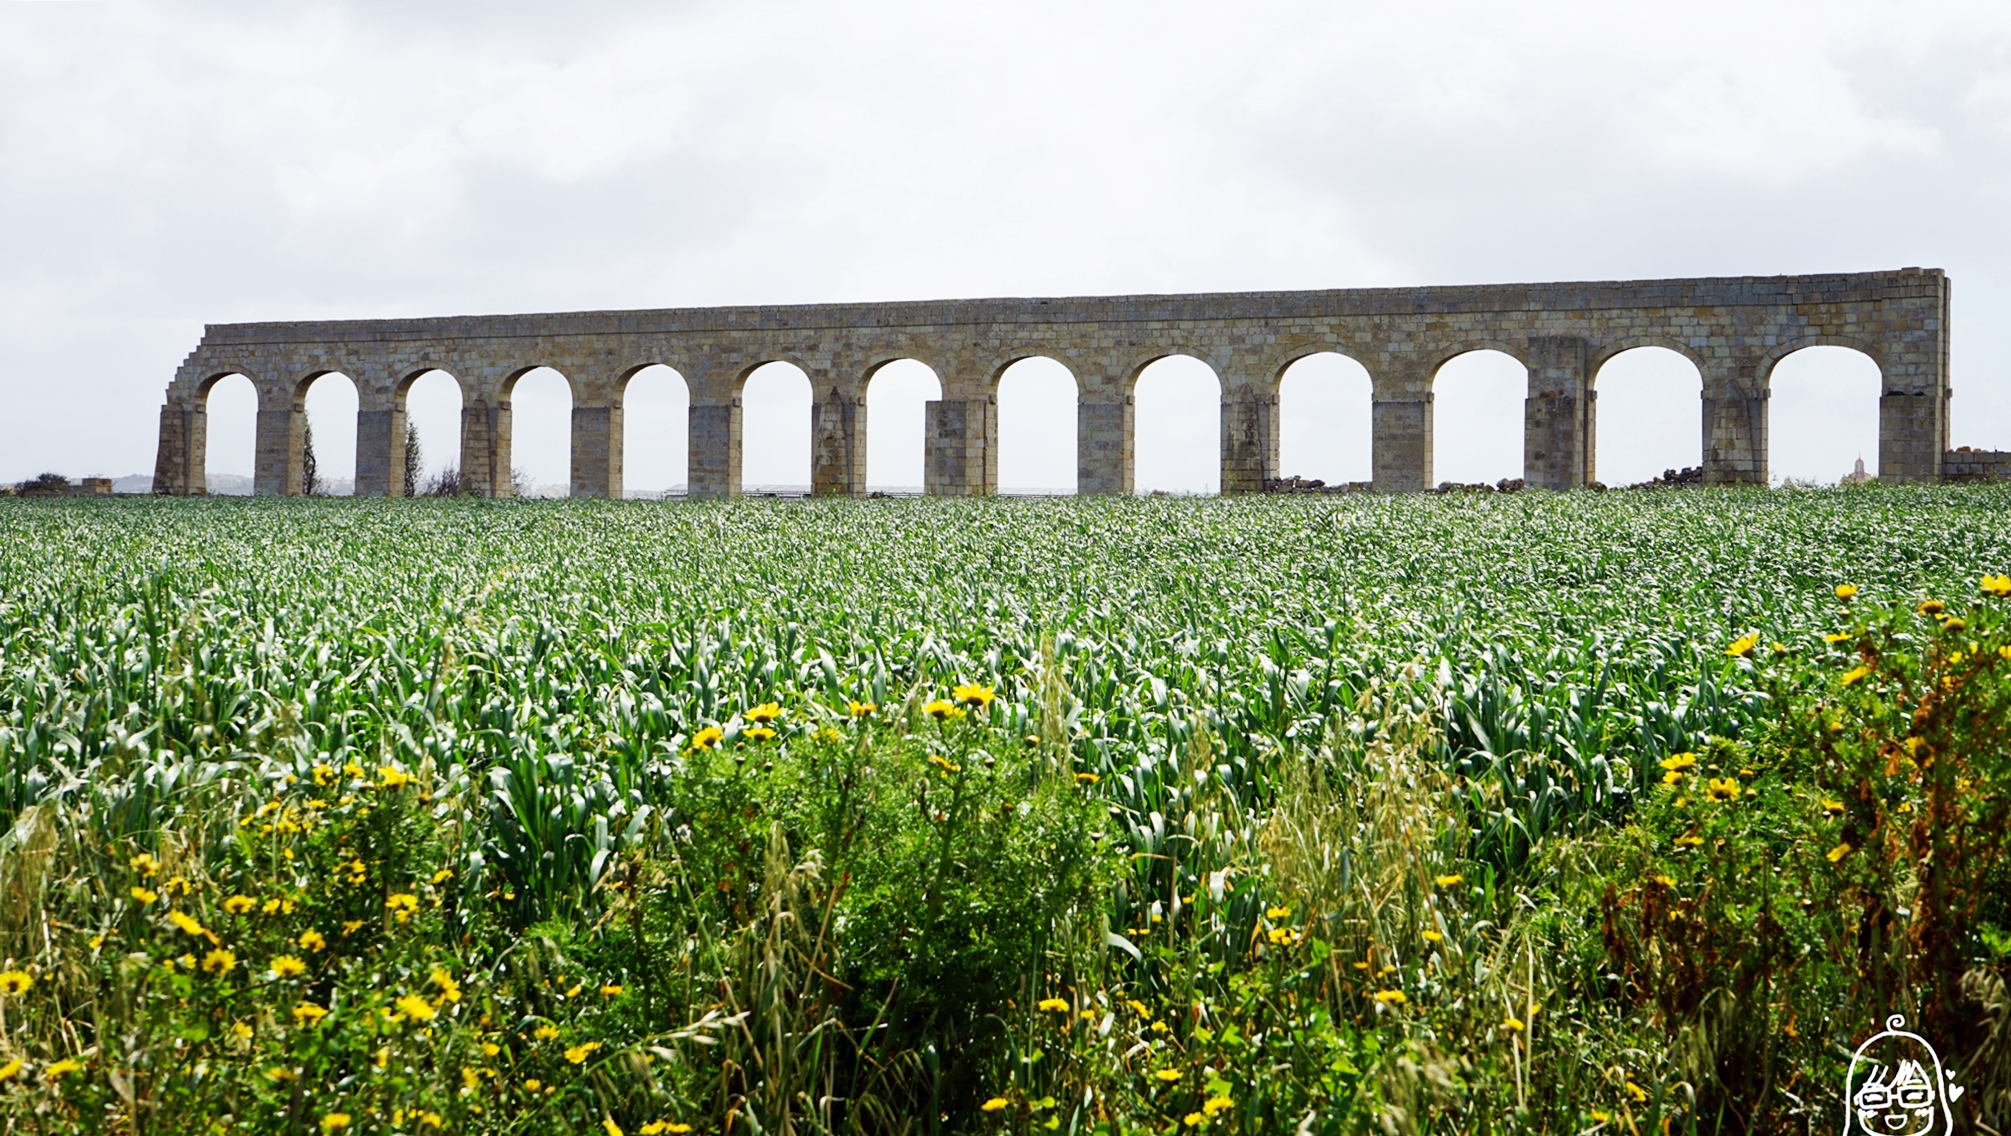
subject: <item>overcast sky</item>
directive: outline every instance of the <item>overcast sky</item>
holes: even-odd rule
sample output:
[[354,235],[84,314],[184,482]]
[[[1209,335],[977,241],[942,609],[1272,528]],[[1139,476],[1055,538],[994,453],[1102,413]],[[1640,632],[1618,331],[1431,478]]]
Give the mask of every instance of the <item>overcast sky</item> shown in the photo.
[[[1953,443],[2011,450],[2011,4],[1967,4],[1095,3],[404,3],[195,5],[0,1],[0,476],[151,473],[163,390],[206,322],[917,298],[1212,291],[1945,268],[1955,281]],[[1775,472],[1833,481],[1859,452],[1875,465],[1877,370],[1851,353],[1825,348],[1783,363],[1773,407]],[[1643,351],[1601,375],[1600,477],[1625,482],[1698,461],[1696,376],[1687,364]],[[1503,358],[1475,355],[1451,363],[1439,380],[1438,477],[1472,481],[1519,474],[1521,369]],[[1366,381],[1352,364],[1328,357],[1288,379],[1284,472],[1339,479],[1367,477]],[[1212,374],[1176,359],[1151,374],[1139,393],[1141,487],[1208,489],[1218,420]],[[1031,365],[1002,392],[1004,485],[1064,487],[1074,478],[1067,374]],[[749,393],[749,483],[807,480],[807,389],[766,375]],[[919,482],[920,405],[934,381],[918,364],[872,391],[871,480],[884,486]],[[637,388],[630,415],[629,486],[655,490],[682,481],[681,386],[666,374]],[[565,482],[564,383],[546,374],[520,390],[518,459],[539,483]],[[332,378],[309,396],[324,468],[345,477],[353,464],[353,394]],[[211,470],[250,473],[249,393],[218,389]],[[452,462],[454,394],[446,379],[413,395],[432,467]]]

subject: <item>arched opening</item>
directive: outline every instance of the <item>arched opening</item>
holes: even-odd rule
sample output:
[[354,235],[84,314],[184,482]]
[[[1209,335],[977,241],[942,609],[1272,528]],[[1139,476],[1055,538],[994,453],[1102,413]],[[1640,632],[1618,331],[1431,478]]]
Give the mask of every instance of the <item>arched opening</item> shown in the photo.
[[459,383],[450,373],[435,369],[408,379],[404,385],[403,396],[409,433],[405,440],[407,461],[406,483],[398,488],[403,496],[448,496],[458,494],[461,459],[463,394]]
[[255,386],[248,377],[240,374],[228,374],[212,380],[204,394],[206,407],[205,476],[208,493],[223,495],[251,495],[254,487],[258,396]]
[[1361,363],[1337,353],[1319,353],[1299,359],[1286,368],[1279,385],[1279,474],[1338,485],[1372,480],[1372,379]]
[[307,421],[303,424],[300,493],[312,496],[346,496],[353,495],[357,433],[358,392],[352,378],[340,372],[327,372],[306,381],[302,401]]
[[1525,367],[1511,356],[1497,350],[1475,350],[1458,355],[1441,365],[1433,381],[1433,483],[1492,484],[1524,477],[1524,404],[1529,389]]
[[628,380],[623,393],[623,430],[622,449],[624,497],[656,498],[685,495],[688,472],[689,387],[681,374],[666,365],[650,365],[635,372]]
[[870,375],[866,394],[867,450],[867,488],[872,491],[921,495],[924,484],[926,402],[942,398],[941,384],[934,370],[917,360],[905,359],[887,363]]
[[750,371],[742,387],[742,493],[808,495],[811,483],[811,423],[812,389],[806,373],[788,362],[769,362]]
[[1073,373],[1062,363],[1047,357],[1032,357],[1015,361],[1002,372],[997,391],[999,453],[998,480],[1001,494],[1072,494],[1077,491],[1078,454],[1077,421],[1078,387]]
[[1154,361],[1141,371],[1134,387],[1135,491],[1142,493],[1211,494],[1220,492],[1222,411],[1220,381],[1208,364],[1190,356],[1174,355]]
[[511,409],[511,477],[516,497],[569,497],[571,484],[571,432],[572,390],[565,376],[550,367],[538,367],[521,374],[502,394]]
[[1796,351],[1777,362],[1768,378],[1769,477],[1774,485],[1786,483],[1832,485],[1854,476],[1858,459],[1867,477],[1878,475],[1879,408],[1883,377],[1875,361],[1861,351],[1839,346],[1813,346]]
[[1594,376],[1595,479],[1612,486],[1627,486],[1661,480],[1669,471],[1702,470],[1701,377],[1698,367],[1681,353],[1664,347],[1646,346],[1626,350],[1608,359]]

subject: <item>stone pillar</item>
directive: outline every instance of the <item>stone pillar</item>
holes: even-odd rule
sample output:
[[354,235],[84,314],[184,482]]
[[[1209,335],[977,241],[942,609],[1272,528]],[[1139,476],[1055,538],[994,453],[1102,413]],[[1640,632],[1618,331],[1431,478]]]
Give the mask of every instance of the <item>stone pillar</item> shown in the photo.
[[1078,495],[1131,495],[1135,490],[1135,437],[1134,402],[1127,394],[1115,402],[1078,401],[1078,468],[1077,489]]
[[620,499],[623,493],[623,450],[624,410],[618,405],[575,406],[571,413],[569,492],[571,496]]
[[193,407],[180,406],[169,400],[162,408],[157,459],[152,492],[163,495],[200,495],[206,493],[206,409],[199,404]]
[[305,411],[288,392],[261,391],[256,423],[254,494],[262,496],[276,495],[293,496],[300,494],[303,470],[302,453],[302,427],[305,421]]
[[1703,460],[1703,481],[1705,485],[1768,485],[1768,390],[1756,380],[1756,364],[1744,360],[1719,371],[1715,368],[1704,376],[1702,400]]
[[357,420],[356,465],[354,492],[356,496],[394,497],[403,495],[405,470],[405,437],[406,411],[401,407],[358,410]]
[[1949,381],[1945,318],[1938,325],[1900,341],[1882,344],[1879,432],[1879,481],[1898,484],[1931,484],[1940,482],[1948,444],[1948,403],[1952,393]]
[[995,494],[997,487],[997,410],[995,397],[930,400],[925,405],[925,431],[924,492],[931,496],[975,496]]
[[1433,393],[1427,389],[1376,398],[1372,405],[1372,467],[1373,489],[1378,492],[1419,492],[1432,488],[1433,466]]
[[812,439],[812,495],[817,496],[842,496],[859,497],[866,495],[867,407],[862,400],[850,396],[820,376],[813,376]]
[[1224,495],[1263,492],[1266,480],[1279,476],[1278,394],[1275,389],[1267,392],[1258,387],[1238,387],[1222,404],[1220,453],[1221,471],[1220,492]]
[[513,495],[511,475],[512,418],[509,406],[492,400],[492,396],[479,396],[462,410],[460,485],[463,495],[505,499]]
[[689,498],[736,497],[741,494],[742,406],[737,397],[723,403],[700,403],[695,389],[688,411],[688,460],[687,493]]
[[1531,338],[1525,413],[1524,482],[1535,489],[1566,490],[1585,487],[1590,459],[1589,403],[1584,340],[1576,337]]

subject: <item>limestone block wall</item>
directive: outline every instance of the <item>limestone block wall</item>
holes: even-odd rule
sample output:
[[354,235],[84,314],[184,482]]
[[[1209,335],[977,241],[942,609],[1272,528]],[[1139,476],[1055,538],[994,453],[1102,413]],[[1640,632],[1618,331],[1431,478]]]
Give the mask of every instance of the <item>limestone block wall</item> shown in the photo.
[[752,370],[774,360],[797,365],[813,389],[812,480],[816,493],[859,495],[866,488],[866,386],[886,362],[914,358],[935,369],[943,394],[928,410],[925,466],[929,492],[962,495],[997,492],[997,382],[1013,361],[1040,355],[1062,362],[1077,379],[1078,492],[1127,494],[1135,488],[1134,386],[1147,364],[1174,353],[1205,361],[1222,381],[1220,456],[1223,492],[1253,492],[1278,474],[1278,385],[1287,366],[1311,353],[1336,352],[1361,362],[1373,380],[1373,482],[1380,491],[1418,491],[1433,485],[1433,383],[1442,363],[1469,350],[1499,349],[1529,369],[1524,424],[1526,481],[1565,490],[1593,481],[1598,367],[1619,352],[1648,344],[1676,350],[1695,362],[1704,381],[1698,422],[1707,483],[1764,483],[1767,478],[1768,382],[1775,362],[1801,347],[1833,343],[1866,352],[1882,369],[1880,477],[1893,482],[1939,481],[1948,452],[1948,278],[1937,269],[1827,275],[1154,296],[971,300],[212,325],[168,385],[154,482],[157,493],[203,492],[207,390],[225,374],[246,374],[259,394],[257,492],[297,494],[305,385],[335,370],[358,384],[358,493],[401,492],[405,393],[420,374],[441,369],[460,383],[464,408],[459,467],[470,491],[496,497],[510,494],[511,391],[521,375],[543,365],[564,374],[573,388],[571,491],[587,497],[622,493],[622,400],[629,377],[655,363],[678,370],[690,390],[689,487],[694,495],[735,495],[741,489],[742,387]]
[[2011,452],[1962,449],[1944,454],[1944,480],[1951,482],[2000,482],[2011,481]]

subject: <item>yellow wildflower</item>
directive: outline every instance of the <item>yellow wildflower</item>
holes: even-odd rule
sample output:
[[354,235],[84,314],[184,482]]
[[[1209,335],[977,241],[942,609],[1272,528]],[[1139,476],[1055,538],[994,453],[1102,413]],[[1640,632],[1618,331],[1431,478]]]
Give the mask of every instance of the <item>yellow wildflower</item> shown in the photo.
[[1735,779],[1728,777],[1724,778],[1713,778],[1708,781],[1707,794],[1711,800],[1720,802],[1738,799],[1741,793],[1741,787]]
[[150,878],[158,873],[160,866],[159,861],[149,853],[142,852],[129,859],[129,864],[132,869],[141,873],[144,878]]
[[1703,838],[1694,833],[1690,833],[1676,838],[1674,842],[1677,846],[1696,847],[1703,845]]
[[236,967],[236,957],[232,951],[219,947],[209,951],[202,961],[202,968],[205,972],[220,975],[227,974]]
[[1853,636],[1848,632],[1827,633],[1824,637],[1825,642],[1832,645],[1850,640]]
[[416,895],[409,893],[396,893],[387,898],[384,906],[391,911],[398,922],[402,924],[408,922],[420,905]]
[[413,783],[417,779],[410,774],[388,765],[378,769],[380,787],[388,789],[397,789]]
[[1749,633],[1735,640],[1725,648],[1728,657],[1745,657],[1757,646],[1760,636],[1756,633]]
[[347,935],[353,934],[362,927],[364,921],[360,920],[344,920],[342,934]]
[[525,1081],[525,1090],[532,1092],[537,1092],[542,1086],[542,1082],[536,1078],[530,1078]]
[[144,887],[135,886],[130,889],[131,897],[142,906],[151,904],[159,898],[157,893]]
[[0,994],[15,996],[24,994],[33,987],[34,979],[27,971],[19,969],[11,969],[0,973]]
[[81,1071],[84,1067],[83,1063],[73,1059],[65,1058],[52,1063],[44,1069],[44,1075],[47,1080],[54,1081],[75,1072]]
[[1267,932],[1267,939],[1272,945],[1281,946],[1290,945],[1297,938],[1297,933],[1289,928],[1274,928]]
[[1459,874],[1437,875],[1434,881],[1438,887],[1449,888],[1458,886],[1463,883],[1463,876]]
[[1937,615],[1945,611],[1945,604],[1939,600],[1928,599],[1917,606],[1917,613],[1923,615]]
[[1653,877],[1654,881],[1665,887],[1673,887],[1677,886],[1677,881],[1674,877],[1664,874],[1658,874]]
[[1859,590],[1857,585],[1850,583],[1846,583],[1835,586],[1834,593],[1837,598],[1847,600],[1853,597]]
[[1440,932],[1433,930],[1427,930],[1422,933],[1422,937],[1428,942],[1433,943],[1438,943],[1442,941],[1444,937]]
[[878,707],[876,703],[852,700],[848,702],[848,712],[851,717],[856,719],[871,716],[877,711]]
[[1849,686],[1871,674],[1871,667],[1862,664],[1843,674],[1840,685]]
[[321,1121],[321,1127],[324,1132],[330,1132],[349,1127],[352,1120],[350,1114],[339,1112],[331,1112],[323,1117]]
[[958,702],[981,709],[988,708],[995,697],[992,687],[971,683],[957,684],[953,689],[952,696]]
[[778,734],[775,730],[766,726],[753,726],[743,731],[742,736],[758,742],[773,740]]
[[420,1022],[432,1020],[436,1015],[436,1010],[427,1000],[417,994],[406,994],[395,1000],[395,1007],[411,1020]]
[[1502,1023],[1502,1028],[1510,1032],[1522,1032],[1525,1028],[1525,1023],[1519,1019],[1512,1016],[1507,1016]]
[[1074,775],[1075,782],[1080,785],[1092,785],[1100,782],[1100,775],[1095,773],[1087,772],[1079,772]]
[[1142,1002],[1137,1000],[1130,1000],[1126,1004],[1136,1015],[1142,1019],[1148,1019],[1153,1015],[1148,1006]]
[[1827,860],[1832,863],[1836,863],[1846,856],[1853,850],[1851,845],[1846,842],[1841,842],[1825,854]]
[[560,1031],[552,1025],[546,1024],[538,1026],[532,1034],[539,1040],[551,1040],[558,1037]]
[[1058,998],[1047,998],[1038,1002],[1037,1009],[1043,1011],[1066,1013],[1070,1011],[1070,1005],[1066,1000]]
[[605,997],[613,998],[621,996],[623,994],[625,987],[619,984],[608,984],[600,987],[600,993]]
[[624,1132],[612,1118],[611,1116],[604,1116],[603,1125],[606,1136],[624,1136]]
[[1625,1082],[1625,1088],[1637,1103],[1644,1102],[1648,1099],[1648,1093],[1630,1079]]
[[744,717],[750,722],[757,724],[771,723],[778,720],[782,715],[782,709],[777,702],[768,702],[757,706],[745,712]]
[[250,897],[241,894],[232,896],[224,901],[223,906],[226,911],[234,915],[243,915],[249,913],[255,905],[255,901]]
[[1682,783],[1686,777],[1683,772],[1672,770],[1662,774],[1662,783],[1666,785],[1676,785]]
[[[291,914],[294,908],[294,903],[291,899],[273,898],[265,901],[261,908],[261,913],[267,915],[282,914]],[[360,862],[357,869],[361,869]]]
[[1841,801],[1824,799],[1820,804],[1824,812],[1829,815],[1841,815],[1846,809],[1845,804]]
[[955,773],[960,772],[960,767],[949,761],[941,755],[931,754],[927,758],[927,763],[941,769],[946,773]]
[[1691,752],[1684,752],[1672,755],[1659,762],[1660,767],[1666,771],[1677,772],[1694,767],[1697,763],[1697,756]]
[[963,708],[947,700],[937,699],[929,702],[923,708],[924,713],[941,722],[963,718],[967,714]]
[[168,919],[179,929],[192,936],[205,936],[206,930],[200,922],[183,912],[178,910],[169,912]]
[[1291,909],[1288,907],[1268,907],[1265,914],[1267,919],[1276,920],[1288,919],[1291,915]]
[[1382,1004],[1397,1005],[1407,1004],[1407,996],[1400,990],[1383,990],[1375,993],[1373,997],[1375,1001]]
[[689,749],[695,751],[709,750],[722,740],[724,733],[720,727],[714,726],[709,726],[699,730],[691,739]]
[[441,991],[441,1001],[453,1003],[460,1001],[462,994],[460,985],[446,970],[435,968],[429,977],[434,986]]
[[452,878],[454,873],[452,868],[443,868],[436,872],[431,878],[431,882],[436,886],[443,883]]
[[1988,594],[1999,597],[2011,596],[2011,575],[1984,575],[1981,580],[1981,590]]
[[1162,1069],[1156,1071],[1154,1075],[1160,1081],[1169,1083],[1177,1081],[1181,1079],[1183,1074],[1180,1070],[1168,1069]]
[[248,1022],[240,1021],[233,1023],[231,1030],[234,1037],[242,1041],[249,1041],[254,1035],[254,1029]]
[[576,1065],[583,1064],[593,1052],[600,1048],[602,1043],[598,1041],[588,1041],[566,1049],[564,1054],[567,1061]]
[[1233,1099],[1225,1094],[1211,1098],[1204,1102],[1203,1108],[1204,1114],[1210,1117],[1233,1107]]
[[325,937],[316,929],[308,929],[300,934],[296,941],[300,947],[318,952],[326,947]]
[[320,1023],[328,1014],[328,1010],[315,1004],[307,1002],[301,1002],[294,1007],[292,1015],[299,1024],[311,1027]]
[[980,1107],[983,1112],[998,1112],[1008,1107],[1009,1103],[1007,1099],[1002,1097],[994,1097],[984,1102]]
[[20,1073],[25,1066],[25,1062],[20,1058],[14,1058],[0,1065],[0,1083],[4,1083]]

